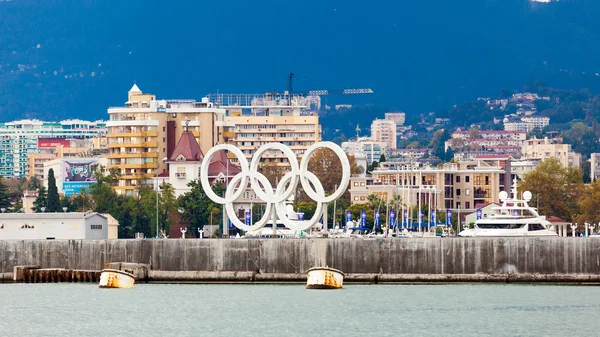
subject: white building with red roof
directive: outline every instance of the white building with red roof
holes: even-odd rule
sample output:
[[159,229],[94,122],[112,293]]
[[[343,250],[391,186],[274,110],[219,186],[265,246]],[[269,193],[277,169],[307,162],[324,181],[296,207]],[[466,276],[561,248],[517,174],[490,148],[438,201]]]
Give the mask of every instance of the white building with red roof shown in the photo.
[[[204,155],[194,135],[190,132],[183,132],[171,156],[167,161],[168,167],[168,182],[175,188],[175,198],[192,190],[188,185],[193,180],[200,180],[201,165],[204,159]],[[241,171],[240,168],[230,163],[225,151],[219,151],[211,160],[209,167],[209,181],[212,183],[218,180],[225,182],[231,180],[231,178]]]

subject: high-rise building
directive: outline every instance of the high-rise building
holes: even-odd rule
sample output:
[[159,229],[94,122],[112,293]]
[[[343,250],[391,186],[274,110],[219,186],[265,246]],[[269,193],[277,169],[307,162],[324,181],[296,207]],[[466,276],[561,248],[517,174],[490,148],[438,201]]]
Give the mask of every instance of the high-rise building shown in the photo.
[[396,149],[397,145],[397,137],[396,122],[392,120],[382,119],[374,119],[371,125],[371,140],[375,142],[382,142],[386,143],[389,149]]
[[137,186],[144,184],[151,184],[151,178],[167,171],[167,160],[175,149],[176,143],[184,132],[188,131],[193,134],[201,149],[205,152],[218,143],[227,142],[233,135],[225,119],[226,111],[213,105],[208,98],[203,98],[200,102],[193,100],[157,100],[155,95],[143,93],[135,83],[128,93],[128,100],[123,107],[112,107],[108,109],[110,119],[106,124],[109,130],[107,135],[109,152],[108,159],[108,169],[114,168],[118,170],[120,174],[119,182],[115,189],[119,194],[137,195]]
[[[241,107],[231,106],[227,107],[229,113],[225,120],[232,126],[236,137],[229,142],[242,150],[249,162],[258,148],[262,145],[273,142],[278,142],[289,146],[299,159],[309,147],[315,143],[321,141],[322,130],[317,114],[303,114],[305,106],[291,106],[280,101],[277,106],[267,106],[263,116],[252,114],[243,114],[243,110],[257,110],[254,106]],[[284,168],[289,168],[289,163],[284,154],[277,151],[263,155],[263,162],[271,162],[276,163]],[[237,163],[236,159],[232,157],[232,162]]]
[[590,175],[591,181],[597,181],[600,176],[600,153],[591,153],[590,156],[590,161],[591,165],[590,170]]
[[389,113],[385,113],[385,119],[388,120],[393,120],[396,124],[397,127],[400,126],[404,125],[405,121],[405,113],[403,112],[387,112]]
[[39,153],[38,144],[38,139],[42,138],[63,139],[86,139],[102,137],[106,134],[106,126],[104,122],[100,121],[93,122],[78,120],[66,120],[59,122],[47,122],[36,120],[22,120],[5,123],[0,123],[0,176],[9,177],[23,177],[27,175],[29,166],[28,157],[30,153]]

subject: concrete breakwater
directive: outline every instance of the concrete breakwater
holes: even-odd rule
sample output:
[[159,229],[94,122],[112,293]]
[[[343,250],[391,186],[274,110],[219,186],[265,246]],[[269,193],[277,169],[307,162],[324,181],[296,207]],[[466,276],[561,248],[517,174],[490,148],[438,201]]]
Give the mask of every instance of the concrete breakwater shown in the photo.
[[577,282],[600,283],[600,238],[527,238],[519,238],[369,239],[254,239],[100,240],[0,241],[0,274],[11,273],[15,266],[34,265],[44,268],[58,268],[82,270],[102,270],[106,263],[117,262],[140,263],[149,266],[147,281],[201,282],[205,281],[226,282],[300,282],[305,276],[305,271],[314,266],[328,266],[345,271],[348,281],[368,283],[469,282]]

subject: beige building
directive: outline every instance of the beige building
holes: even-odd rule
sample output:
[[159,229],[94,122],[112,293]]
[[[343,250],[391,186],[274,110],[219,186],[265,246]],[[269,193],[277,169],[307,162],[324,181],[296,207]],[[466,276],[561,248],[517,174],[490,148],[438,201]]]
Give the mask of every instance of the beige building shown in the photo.
[[497,202],[499,191],[504,190],[505,170],[499,163],[491,163],[481,161],[476,163],[451,163],[445,164],[441,167],[418,167],[407,165],[388,165],[372,172],[372,177],[360,178],[361,177],[351,178],[350,187],[351,200],[353,204],[368,202],[368,195],[374,194],[383,200],[391,201],[395,196],[399,196],[407,207],[415,207],[419,205],[431,205],[432,209],[451,209],[474,210],[477,204]]
[[371,140],[375,142],[383,142],[387,144],[388,149],[392,150],[397,148],[397,136],[396,123],[394,120],[380,119],[374,119],[371,125]]
[[128,94],[128,99],[124,107],[112,107],[108,109],[110,119],[106,124],[108,128],[108,169],[114,168],[118,169],[121,176],[118,184],[115,188],[116,192],[132,195],[136,194],[138,185],[151,183],[148,179],[167,170],[166,158],[169,158],[183,132],[187,130],[193,134],[204,152],[206,152],[217,143],[227,142],[233,135],[225,120],[226,110],[218,108],[211,103],[208,98],[203,98],[201,102],[193,100],[157,100],[155,95],[144,93],[134,84]]
[[591,181],[597,181],[600,176],[600,153],[591,153],[590,156],[590,161],[591,165],[590,170],[590,175]]
[[88,139],[42,139],[38,140],[38,153],[28,153],[28,163],[27,176],[30,177],[34,176],[40,180],[43,181],[45,177],[44,170],[44,164],[50,161],[63,158],[74,158],[79,156],[84,153],[89,153],[98,148],[98,146],[103,138],[105,143],[107,138],[103,137],[98,138]]
[[[258,148],[262,145],[273,142],[278,142],[288,146],[300,158],[309,147],[317,142],[321,141],[321,135],[322,133],[318,115],[303,115],[292,113],[288,115],[269,115],[265,116],[243,115],[234,112],[225,118],[229,125],[234,125],[235,138],[230,142],[242,150],[249,162]],[[278,151],[263,155],[264,161],[271,162],[276,162],[279,166],[290,167],[286,156],[282,153]],[[236,158],[231,158],[233,163],[237,163]]]
[[542,139],[533,138],[525,141],[522,147],[522,159],[537,159],[541,161],[550,158],[556,158],[564,167],[581,167],[581,154],[573,152],[570,144],[555,143],[557,141],[546,138]]

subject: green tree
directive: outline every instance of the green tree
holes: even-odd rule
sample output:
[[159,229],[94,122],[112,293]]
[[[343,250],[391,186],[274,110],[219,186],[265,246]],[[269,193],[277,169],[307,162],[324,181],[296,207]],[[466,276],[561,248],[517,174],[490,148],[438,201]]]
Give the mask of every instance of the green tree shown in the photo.
[[556,159],[551,158],[543,161],[533,170],[525,175],[518,188],[522,192],[528,190],[533,194],[533,198],[530,203],[539,209],[540,214],[548,216],[557,216],[567,220],[572,219],[578,212],[577,202],[584,189],[581,170],[562,166]]
[[597,211],[600,210],[600,182],[596,181],[597,182],[593,182],[585,187],[581,196],[578,201],[578,206],[581,211],[573,220],[575,222],[581,224],[586,222],[591,223],[600,223],[600,213]]
[[[178,198],[179,208],[183,209],[182,218],[190,222],[190,230],[195,233],[200,229],[209,224],[211,211],[215,208],[219,208],[220,206],[211,200],[204,191],[201,185],[196,179],[187,184],[191,189],[191,190]],[[225,186],[220,182],[213,184],[212,188],[215,193],[222,196],[224,196]],[[229,214],[230,218],[236,214]]]
[[56,180],[54,174],[54,170],[50,169],[48,172],[48,186],[46,212],[62,212],[61,204],[60,203],[60,199],[57,188],[56,184]]
[[171,184],[167,183],[163,183],[161,186],[161,191],[159,199],[159,210],[162,215],[159,221],[161,224],[161,228],[167,233],[169,233],[170,226],[174,224],[175,220],[174,214],[178,213],[178,203],[175,197],[175,190]]
[[4,208],[6,212],[11,206],[11,199],[12,199],[8,192],[8,189],[4,182],[4,178],[0,175],[0,208]]
[[92,196],[87,193],[86,193],[84,189],[81,189],[80,193],[72,197],[71,205],[71,209],[76,212],[85,212],[93,209],[92,202]]
[[47,192],[45,187],[41,186],[38,191],[38,194],[35,200],[34,199],[32,210],[35,212],[42,212],[42,208],[46,208],[47,206]]

